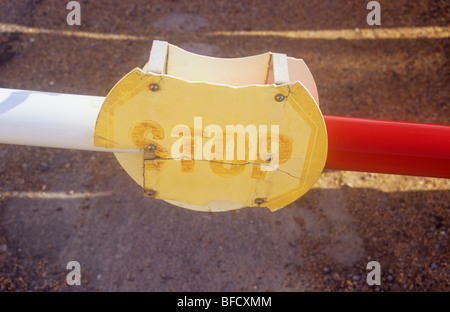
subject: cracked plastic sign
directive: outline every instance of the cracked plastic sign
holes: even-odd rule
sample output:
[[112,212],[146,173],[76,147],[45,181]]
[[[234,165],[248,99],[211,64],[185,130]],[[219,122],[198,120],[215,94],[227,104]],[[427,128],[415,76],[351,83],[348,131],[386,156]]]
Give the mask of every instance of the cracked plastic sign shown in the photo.
[[[151,74],[137,68],[124,77],[111,91],[105,101],[98,117],[95,132],[95,145],[110,148],[139,148],[143,150],[142,154],[117,153],[116,157],[127,172],[149,195],[189,209],[205,211],[222,211],[251,206],[259,206],[277,210],[296,200],[311,188],[321,173],[325,164],[327,151],[326,131],[322,115],[315,101],[300,82],[282,85],[251,85],[239,87],[203,82],[192,82],[166,75]],[[239,142],[244,142],[240,147],[245,146],[244,156],[239,157]],[[274,132],[278,132],[277,144],[273,144]],[[257,130],[256,136],[250,134],[252,128]],[[228,133],[230,129],[234,130],[233,135]]]

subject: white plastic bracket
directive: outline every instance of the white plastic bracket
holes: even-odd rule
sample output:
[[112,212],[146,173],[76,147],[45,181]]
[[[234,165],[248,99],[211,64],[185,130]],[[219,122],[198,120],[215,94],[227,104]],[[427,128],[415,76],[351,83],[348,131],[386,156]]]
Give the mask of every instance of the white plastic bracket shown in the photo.
[[166,67],[168,52],[168,42],[164,41],[154,40],[152,46],[148,66],[148,73],[159,74],[166,74]]
[[273,75],[274,73],[274,83],[277,85],[288,84],[289,82],[289,74],[287,58],[286,54],[274,53],[272,53]]

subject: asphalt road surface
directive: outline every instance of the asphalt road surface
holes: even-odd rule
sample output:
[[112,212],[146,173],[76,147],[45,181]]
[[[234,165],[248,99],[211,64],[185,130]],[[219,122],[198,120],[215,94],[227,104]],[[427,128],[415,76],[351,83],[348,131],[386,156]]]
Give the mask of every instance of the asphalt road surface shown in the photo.
[[[274,213],[262,208],[250,208],[222,213],[205,213],[186,210],[158,200],[143,197],[141,189],[123,171],[112,154],[6,145],[0,145],[0,290],[7,291],[450,291],[449,245],[450,225],[450,180],[353,172],[325,171],[313,189],[294,203]],[[66,1],[44,0],[0,1],[0,87],[104,96],[123,75],[147,62],[152,39],[162,39],[195,53],[220,57],[241,57],[272,51],[304,59],[316,78],[323,114],[442,124],[449,124],[449,42],[450,6],[448,1],[381,1],[381,26],[369,26],[366,21],[368,1],[168,1],[81,1],[81,26],[68,26]],[[77,261],[81,264],[82,286],[66,285],[68,261]],[[378,261],[381,267],[381,285],[369,286],[366,282],[368,261]],[[360,30],[393,28],[397,35],[387,38],[363,38]],[[309,34],[287,35],[287,31],[310,30]],[[442,33],[443,28],[447,35],[434,37],[428,33]],[[116,39],[105,34],[124,35]]]

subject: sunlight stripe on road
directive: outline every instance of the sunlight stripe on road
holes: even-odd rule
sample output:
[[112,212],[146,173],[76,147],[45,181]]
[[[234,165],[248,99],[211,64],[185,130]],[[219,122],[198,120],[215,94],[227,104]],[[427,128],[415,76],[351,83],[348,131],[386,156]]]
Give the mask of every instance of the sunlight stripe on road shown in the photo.
[[41,199],[79,199],[99,197],[112,196],[112,191],[92,193],[88,192],[55,192],[33,191],[10,191],[8,192],[0,192],[0,197],[9,198],[27,198],[34,199],[32,198]]
[[150,40],[150,37],[119,34],[111,34],[90,32],[80,31],[69,31],[55,30],[42,28],[28,27],[20,25],[0,23],[0,33],[13,33],[36,34],[45,34],[65,36],[72,37],[80,37],[93,39],[108,40],[121,40],[142,41],[146,41]]
[[394,175],[374,173],[345,171],[325,170],[321,175],[312,189],[340,189],[344,188],[365,189],[369,189],[376,190],[388,193],[393,192],[429,191],[450,191],[450,179],[422,177],[399,175]]
[[296,39],[317,39],[334,40],[338,39],[351,40],[358,40],[395,39],[417,39],[421,38],[434,39],[446,38],[450,37],[450,26],[441,27],[439,26],[431,26],[429,27],[410,27],[388,28],[376,28],[329,30],[302,30],[280,31],[264,30],[242,31],[219,31],[207,33],[210,36],[267,36],[282,37]]
[[[315,39],[334,40],[338,39],[351,40],[401,39],[417,39],[422,38],[431,39],[450,38],[450,26],[429,26],[427,27],[409,27],[387,28],[364,28],[328,30],[290,30],[284,31],[264,30],[242,31],[217,31],[206,33],[207,36],[268,36],[281,37],[295,39]],[[73,37],[80,37],[92,39],[107,40],[116,40],[147,41],[153,39],[149,36],[141,36],[122,34],[116,34],[100,33],[80,31],[69,31],[30,27],[14,24],[0,23],[0,33],[46,34]]]

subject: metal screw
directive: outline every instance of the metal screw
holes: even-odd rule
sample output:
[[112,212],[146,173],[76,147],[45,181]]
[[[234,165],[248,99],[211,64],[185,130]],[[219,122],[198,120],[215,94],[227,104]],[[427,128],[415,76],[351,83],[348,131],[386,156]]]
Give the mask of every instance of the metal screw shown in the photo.
[[155,92],[159,90],[159,85],[155,83],[151,83],[149,87],[151,91]]
[[272,155],[267,155],[266,160],[266,161],[270,162],[273,158]]
[[157,148],[158,147],[154,144],[149,144],[147,147],[148,150],[156,150]]
[[278,102],[280,102],[284,101],[285,97],[283,94],[278,94],[275,96],[275,100]]
[[255,201],[256,204],[259,205],[263,204],[264,203],[264,199],[260,198],[256,198]]
[[145,193],[146,195],[151,197],[155,196],[156,192],[154,190],[148,189],[150,190],[145,190]]
[[155,144],[151,143],[152,144],[147,145],[146,149],[144,151],[144,160],[154,160],[159,157],[156,154],[157,147]]

